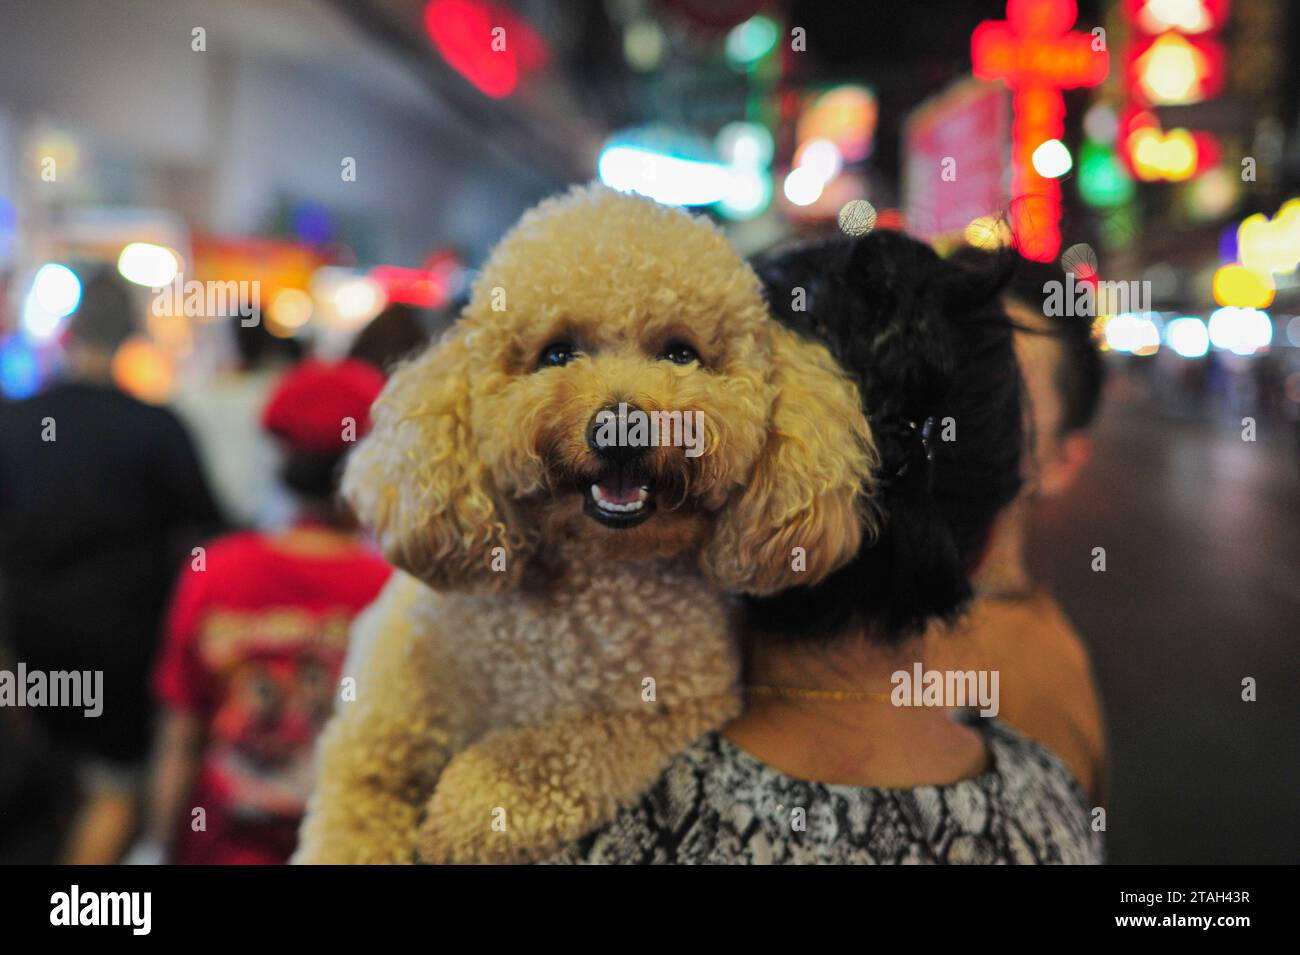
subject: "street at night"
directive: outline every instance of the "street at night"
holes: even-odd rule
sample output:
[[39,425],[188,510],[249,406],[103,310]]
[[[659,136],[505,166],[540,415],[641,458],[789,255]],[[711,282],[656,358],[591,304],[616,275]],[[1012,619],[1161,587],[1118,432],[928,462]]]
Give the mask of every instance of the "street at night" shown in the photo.
[[[1257,442],[1242,441],[1242,425],[1225,414],[1180,419],[1160,410],[1143,377],[1117,377],[1094,435],[1094,453],[1072,497],[1045,505],[1030,555],[1086,638],[1105,702],[1112,758],[1108,826],[1113,863],[1290,862],[1300,841],[1300,815],[1295,810],[1300,777],[1300,502],[1295,424],[1276,419],[1261,425]],[[1265,707],[1242,702],[1243,679],[1255,678],[1260,699],[1271,696],[1277,705]],[[1106,548],[1106,572],[1091,571],[1094,547]]]
[[[342,945],[426,932],[444,910],[456,935],[567,926],[588,935],[586,910],[667,939],[673,917],[766,934],[774,921],[815,945],[832,924],[869,932],[867,945],[1012,944],[1169,928],[1231,933],[1286,928],[1285,869],[1300,864],[1300,0],[0,0],[0,867],[23,867],[0,928],[102,927],[176,943],[260,936]],[[726,870],[763,865],[757,889]]]

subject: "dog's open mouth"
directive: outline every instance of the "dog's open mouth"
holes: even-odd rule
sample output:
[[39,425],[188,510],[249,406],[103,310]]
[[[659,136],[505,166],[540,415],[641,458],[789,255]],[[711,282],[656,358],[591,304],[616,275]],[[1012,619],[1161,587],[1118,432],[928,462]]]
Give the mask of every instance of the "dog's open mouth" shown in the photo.
[[642,477],[636,475],[613,472],[602,477],[588,487],[584,499],[585,513],[600,523],[613,528],[629,528],[644,522],[655,510],[655,488]]

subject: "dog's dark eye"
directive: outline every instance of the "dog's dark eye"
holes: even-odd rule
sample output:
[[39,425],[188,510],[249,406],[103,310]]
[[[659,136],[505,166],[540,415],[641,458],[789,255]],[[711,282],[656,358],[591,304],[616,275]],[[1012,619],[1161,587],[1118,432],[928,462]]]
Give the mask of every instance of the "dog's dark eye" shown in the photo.
[[678,340],[672,340],[665,347],[660,357],[680,365],[686,365],[699,360],[698,352],[690,345]]
[[563,341],[557,341],[546,346],[542,351],[538,361],[538,368],[557,367],[565,365],[578,356],[577,348],[571,342]]

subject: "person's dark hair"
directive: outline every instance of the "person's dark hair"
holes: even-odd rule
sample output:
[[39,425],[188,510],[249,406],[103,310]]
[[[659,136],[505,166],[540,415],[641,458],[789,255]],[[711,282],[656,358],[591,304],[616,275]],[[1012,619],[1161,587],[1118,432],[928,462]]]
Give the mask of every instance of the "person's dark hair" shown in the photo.
[[895,231],[875,231],[863,237],[808,244],[764,257],[755,263],[773,315],[782,323],[823,344],[858,385],[880,456],[879,485],[873,502],[883,525],[878,537],[865,541],[855,559],[817,586],[795,588],[774,597],[746,599],[751,632],[787,640],[832,638],[861,622],[874,639],[895,643],[920,632],[933,618],[953,618],[972,594],[968,574],[981,554],[995,515],[1019,493],[1022,432],[1019,377],[1010,324],[998,300],[1007,275],[1006,268],[969,268],[941,259],[929,246]]
[[429,341],[429,335],[421,323],[415,309],[410,306],[398,303],[387,307],[361,330],[352,344],[347,357],[365,361],[387,374],[399,363],[424,347]]
[[106,267],[94,272],[83,285],[80,303],[71,321],[71,332],[73,340],[86,346],[111,352],[136,331],[136,321],[132,307],[130,287],[112,270]]
[[[1061,434],[1088,429],[1098,413],[1105,378],[1105,367],[1093,330],[1092,316],[1072,314],[1073,309],[1061,309],[1059,314],[1050,314],[1046,306],[1051,293],[1050,283],[1059,283],[1065,292],[1066,272],[1062,265],[1035,262],[1016,256],[1014,271],[1003,297],[1044,318],[1041,327],[1018,324],[1023,332],[1051,336],[1059,347],[1059,355],[1053,371],[1053,381],[1062,404]],[[995,258],[988,253],[964,247],[952,257],[967,267],[977,267]]]
[[[1065,283],[1065,269],[1019,259],[1015,275],[1006,292],[1007,298],[1044,317],[1046,332],[1055,339],[1060,348],[1060,355],[1054,369],[1053,380],[1062,402],[1062,434],[1086,429],[1091,425],[1098,411],[1105,377],[1105,367],[1093,333],[1091,316],[1064,314],[1073,310],[1062,309],[1060,314],[1049,314],[1045,304],[1049,293],[1043,290],[1048,282]],[[1028,329],[1042,334],[1042,329]]]
[[291,365],[302,359],[303,351],[301,343],[290,337],[282,338],[272,334],[267,328],[260,314],[255,313],[251,324],[245,324],[246,320],[234,319],[235,342],[241,368],[247,371],[258,370],[275,363]]
[[323,502],[331,501],[337,491],[344,454],[322,454],[293,449],[286,451],[281,468],[281,478],[286,486],[300,497]]

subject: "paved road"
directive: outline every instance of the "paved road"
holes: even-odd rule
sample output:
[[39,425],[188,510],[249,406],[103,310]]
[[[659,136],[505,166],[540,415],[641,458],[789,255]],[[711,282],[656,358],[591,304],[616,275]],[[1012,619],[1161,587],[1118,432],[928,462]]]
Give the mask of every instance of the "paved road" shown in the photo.
[[[1035,571],[1052,587],[1091,647],[1108,717],[1112,758],[1108,826],[1109,858],[1113,863],[1300,863],[1300,478],[1293,437],[1261,422],[1259,441],[1248,444],[1231,420],[1174,421],[1162,415],[1132,383],[1120,380],[1096,431],[1096,454],[1072,497],[1043,508],[1030,552]],[[1242,702],[1242,679],[1257,680],[1258,702]],[[1092,548],[1106,548],[1105,573],[1090,570]]]

